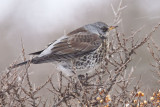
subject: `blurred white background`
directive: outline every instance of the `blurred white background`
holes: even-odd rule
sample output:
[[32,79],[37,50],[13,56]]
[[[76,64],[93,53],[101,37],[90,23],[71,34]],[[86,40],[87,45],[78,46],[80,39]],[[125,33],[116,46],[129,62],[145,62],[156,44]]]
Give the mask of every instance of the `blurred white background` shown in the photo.
[[[3,71],[13,62],[18,59],[18,57],[22,56],[21,38],[22,38],[25,50],[26,56],[29,60],[30,56],[27,55],[27,54],[43,49],[48,43],[53,41],[61,36],[66,32],[67,33],[85,24],[101,21],[105,22],[110,25],[113,23],[114,14],[111,8],[111,2],[116,9],[118,5],[119,0],[0,0],[0,61],[0,70]],[[151,31],[152,27],[160,22],[160,0],[124,0],[124,5],[127,5],[127,8],[123,11],[122,18],[122,25],[118,28],[127,35],[131,34],[130,33],[131,29],[136,30],[143,26],[145,27],[139,38],[143,38],[147,33]],[[151,88],[154,87],[159,87],[159,86],[154,78],[152,80],[153,75],[149,66],[152,61],[151,56],[146,48],[142,48],[137,51],[137,54],[133,61],[132,66],[136,66],[135,70],[135,74],[137,78],[141,75],[143,80],[144,80],[143,85]],[[41,64],[39,65],[32,65],[31,67],[33,82],[39,84],[44,81],[51,73],[56,71],[52,64]],[[160,39],[160,31],[154,34],[153,39],[160,45],[159,41]],[[137,65],[134,63],[138,61],[140,62]],[[22,61],[21,57],[18,62]]]

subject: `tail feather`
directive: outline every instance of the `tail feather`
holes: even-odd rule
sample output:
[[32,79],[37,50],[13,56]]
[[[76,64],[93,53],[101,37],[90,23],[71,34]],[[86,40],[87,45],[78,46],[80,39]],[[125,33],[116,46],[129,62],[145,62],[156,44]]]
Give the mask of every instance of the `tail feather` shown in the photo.
[[23,65],[27,65],[25,64],[32,62],[29,60],[27,61],[25,61],[21,63],[17,64],[14,65],[9,67],[8,69],[11,69],[16,68]]
[[31,53],[28,55],[38,55],[45,50],[40,50],[42,51],[33,52],[35,53]]

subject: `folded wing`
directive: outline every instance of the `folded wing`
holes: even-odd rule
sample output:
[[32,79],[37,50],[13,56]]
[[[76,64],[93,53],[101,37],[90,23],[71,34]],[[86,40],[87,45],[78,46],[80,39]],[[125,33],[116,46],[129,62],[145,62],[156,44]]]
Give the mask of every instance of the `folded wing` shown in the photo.
[[40,54],[38,57],[34,58],[35,59],[35,63],[38,62],[38,63],[42,61],[43,62],[47,62],[47,59],[50,63],[50,61],[59,60],[63,60],[71,58],[74,58],[82,55],[87,54],[95,50],[101,45],[102,41],[102,39],[97,34],[85,31],[86,30],[81,30],[81,28],[80,28],[68,34],[67,35],[60,38],[56,41],[54,42],[47,48],[42,52]]

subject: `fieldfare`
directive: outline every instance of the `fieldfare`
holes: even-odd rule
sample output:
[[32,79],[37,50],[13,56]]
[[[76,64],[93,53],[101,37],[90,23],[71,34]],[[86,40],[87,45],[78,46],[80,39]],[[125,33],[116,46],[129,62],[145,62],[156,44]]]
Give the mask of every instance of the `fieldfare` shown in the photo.
[[98,22],[90,24],[89,24],[79,28],[61,37],[57,40],[51,44],[45,49],[37,52],[32,53],[29,55],[37,55],[37,56],[30,60],[11,66],[10,69],[15,68],[28,63],[37,64],[52,62],[57,65],[56,67],[66,75],[69,76],[71,76],[75,73],[79,74],[83,74],[94,70],[95,68],[99,66],[103,59],[105,55],[106,50],[105,46],[106,46],[107,37],[106,32],[108,32],[111,30],[116,28],[118,26],[109,26],[106,24],[102,22]]

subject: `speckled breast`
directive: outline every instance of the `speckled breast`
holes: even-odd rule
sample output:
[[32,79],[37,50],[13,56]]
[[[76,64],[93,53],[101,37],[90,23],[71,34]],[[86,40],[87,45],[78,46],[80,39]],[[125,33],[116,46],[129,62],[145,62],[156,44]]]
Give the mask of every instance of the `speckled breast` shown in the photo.
[[82,56],[75,59],[74,64],[74,65],[78,71],[79,68],[79,70],[82,69],[88,69],[93,68],[97,65],[101,63],[104,57],[106,52],[106,48],[105,47],[101,45],[98,49],[88,54]]

